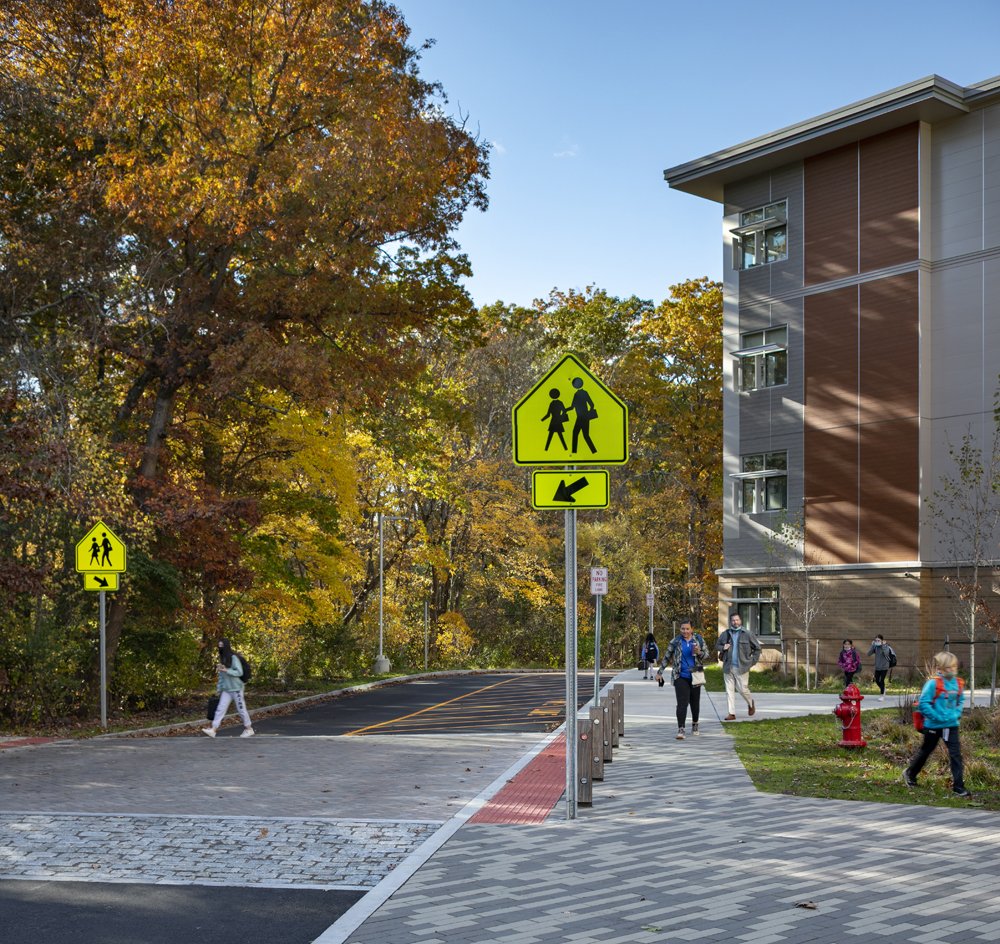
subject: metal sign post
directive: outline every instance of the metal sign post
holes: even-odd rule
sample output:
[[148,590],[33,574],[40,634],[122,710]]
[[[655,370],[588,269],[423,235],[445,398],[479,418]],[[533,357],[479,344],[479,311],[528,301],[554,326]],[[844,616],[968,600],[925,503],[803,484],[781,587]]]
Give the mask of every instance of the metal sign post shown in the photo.
[[106,611],[105,590],[100,590],[99,595],[99,646],[100,668],[100,703],[101,725],[102,729],[107,729],[107,669],[106,646]]
[[576,819],[577,811],[577,765],[576,761],[577,723],[577,609],[576,510],[565,510],[565,608],[566,696],[566,820]]
[[88,591],[97,591],[99,597],[100,708],[102,730],[107,728],[107,666],[106,643],[106,593],[119,590],[119,576],[127,571],[127,546],[103,521],[97,521],[76,545],[75,554],[76,571],[83,575],[83,588]]
[[600,666],[601,642],[602,597],[607,593],[607,568],[591,568],[591,592],[595,598],[595,634],[594,707],[600,707]]
[[[516,465],[571,466],[559,471],[534,471],[532,478],[532,506],[537,509],[565,510],[566,771],[567,820],[577,818],[577,613],[576,510],[606,508],[609,503],[609,473],[584,469],[582,474],[578,466],[621,465],[629,461],[628,407],[575,356],[567,353],[512,407],[512,458]],[[600,646],[600,604],[598,600],[595,665],[595,702],[599,696]],[[573,416],[572,429],[567,428],[570,412]]]

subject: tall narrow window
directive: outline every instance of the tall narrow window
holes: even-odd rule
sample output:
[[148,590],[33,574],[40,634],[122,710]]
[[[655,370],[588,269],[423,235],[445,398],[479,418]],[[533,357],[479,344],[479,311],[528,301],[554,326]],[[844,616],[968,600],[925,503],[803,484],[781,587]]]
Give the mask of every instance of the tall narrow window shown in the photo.
[[746,269],[787,259],[787,201],[780,201],[742,212],[740,216],[740,226],[732,230],[734,237],[734,266],[739,269]]
[[787,325],[741,335],[741,348],[733,354],[738,360],[738,387],[740,391],[745,392],[787,384]]

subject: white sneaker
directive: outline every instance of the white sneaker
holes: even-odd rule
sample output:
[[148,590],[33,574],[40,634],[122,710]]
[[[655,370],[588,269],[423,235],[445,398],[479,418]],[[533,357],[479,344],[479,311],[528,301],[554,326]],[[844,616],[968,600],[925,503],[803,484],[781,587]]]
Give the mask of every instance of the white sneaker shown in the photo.
[[675,739],[680,740],[685,740],[685,734],[684,729],[679,729],[676,735]]
[[883,702],[885,701],[885,697],[883,696],[881,696],[877,699],[881,702]]
[[244,738],[251,737],[255,735],[255,730],[251,727],[249,728],[245,728],[239,737]]
[[201,728],[202,733],[212,738],[216,737],[216,730],[212,727]]

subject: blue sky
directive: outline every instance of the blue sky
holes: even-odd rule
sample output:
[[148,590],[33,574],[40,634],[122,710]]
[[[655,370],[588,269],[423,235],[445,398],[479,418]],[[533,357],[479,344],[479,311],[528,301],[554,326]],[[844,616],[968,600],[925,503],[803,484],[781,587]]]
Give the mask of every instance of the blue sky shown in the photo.
[[468,116],[468,126],[493,145],[488,212],[471,211],[456,235],[476,271],[467,286],[478,305],[500,300],[524,305],[556,288],[566,290],[594,284],[614,294],[662,300],[671,284],[696,276],[722,277],[720,206],[667,188],[662,170],[934,73],[966,86],[1000,74],[1000,2],[969,0],[948,6],[922,0],[853,2],[683,3],[649,0],[396,0],[417,44],[433,37],[435,46],[423,54],[421,74],[444,85],[451,112]]

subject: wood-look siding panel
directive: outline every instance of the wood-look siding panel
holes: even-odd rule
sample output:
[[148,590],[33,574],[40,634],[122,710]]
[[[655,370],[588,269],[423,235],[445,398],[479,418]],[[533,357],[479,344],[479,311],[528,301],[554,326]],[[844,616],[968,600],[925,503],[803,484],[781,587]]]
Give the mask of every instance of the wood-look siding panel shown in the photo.
[[870,424],[861,427],[860,452],[860,497],[859,506],[860,561],[865,562],[916,560],[918,556],[919,518],[919,425],[917,416]]
[[913,418],[919,413],[919,298],[918,273],[911,272],[860,285],[859,416],[861,425],[895,418]]
[[857,424],[858,388],[858,288],[851,286],[839,290],[808,296],[804,300],[804,398],[806,423],[810,428],[819,429]]
[[860,146],[859,170],[860,246],[861,271],[870,271],[915,260],[919,253],[918,124],[913,124],[861,141]]
[[804,162],[804,282],[809,285],[858,274],[858,146],[851,145],[810,158]]
[[822,429],[811,428],[807,423],[804,436],[804,454],[805,542],[806,562],[812,564],[856,563],[858,557],[858,430],[856,426]]

